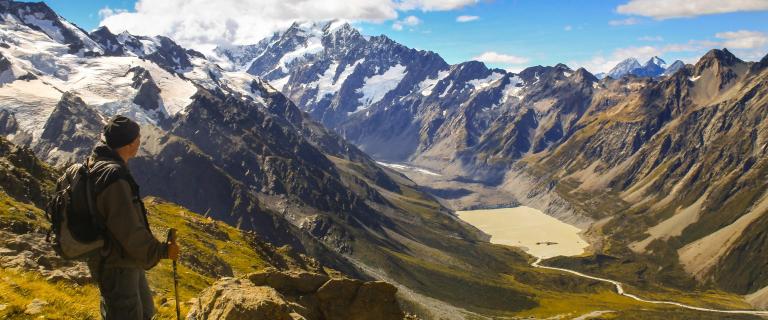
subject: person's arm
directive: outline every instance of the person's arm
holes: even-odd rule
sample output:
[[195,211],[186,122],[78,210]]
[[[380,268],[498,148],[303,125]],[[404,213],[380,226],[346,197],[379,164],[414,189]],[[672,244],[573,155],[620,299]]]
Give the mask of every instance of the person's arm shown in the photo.
[[135,260],[147,270],[157,264],[159,260],[168,257],[168,245],[157,240],[146,227],[141,217],[142,211],[138,204],[133,202],[131,187],[124,179],[119,179],[105,188],[97,197],[97,210],[105,217],[107,229],[119,243],[129,257]]

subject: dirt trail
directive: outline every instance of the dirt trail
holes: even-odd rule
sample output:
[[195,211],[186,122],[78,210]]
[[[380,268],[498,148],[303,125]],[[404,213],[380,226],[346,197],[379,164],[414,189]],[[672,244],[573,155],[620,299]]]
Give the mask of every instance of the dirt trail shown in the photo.
[[687,309],[699,311],[732,314],[744,314],[755,315],[764,317],[768,317],[768,311],[746,310],[726,310],[714,309],[692,306],[676,302],[670,301],[647,300],[630,293],[624,291],[623,284],[617,281],[593,276],[588,275],[575,271],[567,269],[554,267],[544,266],[539,263],[543,260],[539,258],[535,262],[531,264],[534,267],[560,271],[570,273],[582,277],[594,280],[610,283],[614,285],[618,294],[631,298],[635,300],[647,303],[672,305]]

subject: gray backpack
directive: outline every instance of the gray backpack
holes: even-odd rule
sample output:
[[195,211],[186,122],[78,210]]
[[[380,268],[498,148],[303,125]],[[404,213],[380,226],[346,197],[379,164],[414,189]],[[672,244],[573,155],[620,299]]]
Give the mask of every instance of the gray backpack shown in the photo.
[[89,176],[87,163],[71,165],[57,181],[56,191],[49,203],[46,210],[46,215],[51,224],[47,239],[51,242],[55,251],[64,259],[79,259],[87,257],[101,249],[105,245],[104,235],[106,231],[105,223],[101,215],[97,213],[92,181]]

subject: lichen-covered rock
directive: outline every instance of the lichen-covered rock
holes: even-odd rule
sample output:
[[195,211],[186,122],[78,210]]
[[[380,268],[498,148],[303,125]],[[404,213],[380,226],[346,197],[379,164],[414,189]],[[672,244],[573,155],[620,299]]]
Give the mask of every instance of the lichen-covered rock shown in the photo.
[[306,272],[280,272],[273,269],[266,269],[263,271],[250,274],[246,277],[256,285],[266,285],[272,287],[281,292],[294,292],[304,294],[316,292],[321,286],[329,280],[329,276],[321,274]]
[[199,307],[195,305],[186,318],[191,319],[264,320],[296,320],[304,318],[297,314],[281,294],[273,288],[265,286],[257,286],[245,279],[224,278],[205,291],[199,299]]
[[187,319],[274,319],[343,320],[349,319],[364,320],[400,320],[406,318],[395,297],[397,289],[389,283],[379,281],[365,282],[359,280],[343,278],[332,278],[323,274],[299,271],[280,271],[270,268],[260,272],[252,273],[241,279],[224,278],[203,292],[188,315]]

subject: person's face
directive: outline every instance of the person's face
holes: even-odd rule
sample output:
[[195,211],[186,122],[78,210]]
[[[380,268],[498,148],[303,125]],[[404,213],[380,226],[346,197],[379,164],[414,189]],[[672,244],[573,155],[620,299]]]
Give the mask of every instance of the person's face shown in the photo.
[[131,157],[135,157],[139,149],[141,136],[140,133],[129,146],[130,146],[130,155]]

